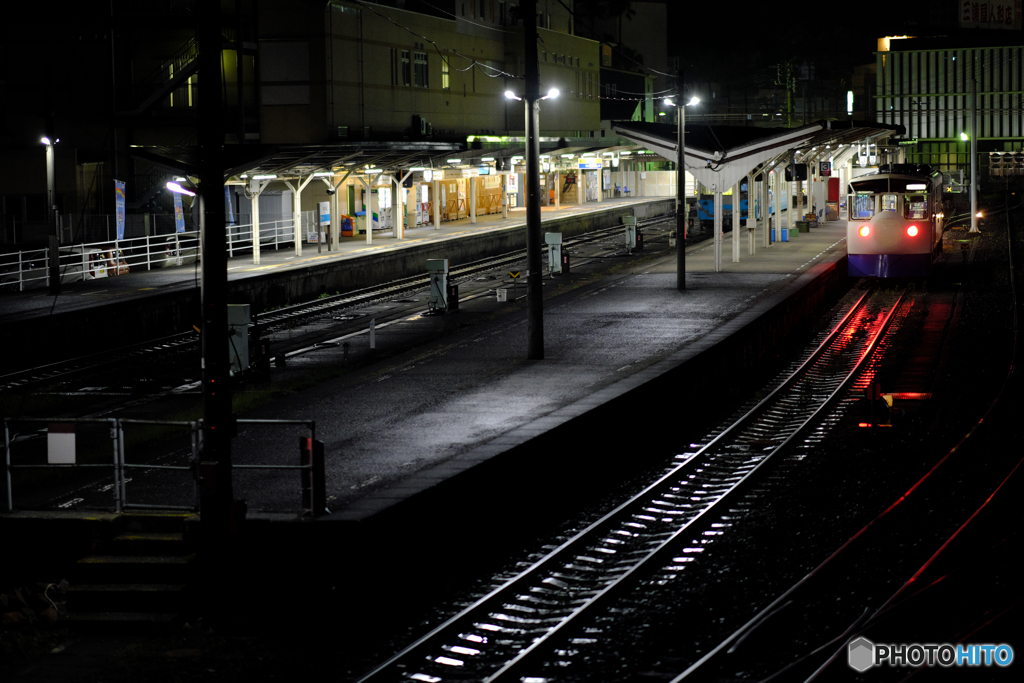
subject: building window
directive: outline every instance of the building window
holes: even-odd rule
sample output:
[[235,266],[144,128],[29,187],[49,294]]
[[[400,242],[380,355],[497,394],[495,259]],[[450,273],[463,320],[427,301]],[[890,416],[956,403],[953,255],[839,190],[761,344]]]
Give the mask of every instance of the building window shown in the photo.
[[414,74],[414,82],[415,86],[425,88],[429,87],[428,76],[428,65],[427,54],[424,52],[414,52],[415,67]]
[[402,85],[407,86],[411,85],[411,75],[410,54],[408,50],[401,50],[401,61]]
[[450,89],[450,67],[449,63],[447,59],[442,59],[442,68],[441,72],[442,76],[442,80],[441,85],[443,89]]

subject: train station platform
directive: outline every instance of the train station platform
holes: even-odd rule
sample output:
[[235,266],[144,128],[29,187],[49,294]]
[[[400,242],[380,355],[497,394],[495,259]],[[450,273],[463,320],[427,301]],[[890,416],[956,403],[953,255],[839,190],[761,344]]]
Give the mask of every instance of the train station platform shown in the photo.
[[[526,361],[526,311],[518,304],[498,304],[492,295],[462,302],[458,316],[472,317],[474,323],[432,342],[281,399],[252,413],[251,418],[316,419],[317,437],[326,443],[329,514],[317,523],[374,523],[382,520],[464,513],[476,504],[490,509],[528,498],[539,511],[557,496],[560,486],[578,486],[577,477],[594,478],[594,462],[614,473],[617,459],[685,451],[688,436],[721,407],[734,390],[782,355],[793,331],[846,284],[845,221],[835,221],[747,256],[745,243],[739,264],[725,257],[722,272],[714,272],[714,243],[709,240],[687,248],[687,290],[677,292],[675,251],[664,250],[596,280],[573,276],[545,287],[545,360]],[[252,510],[287,505],[281,487],[252,479],[253,490],[239,491]],[[274,462],[275,453],[260,443],[258,434],[242,434],[236,443],[238,458],[256,464]],[[407,320],[375,333],[377,345],[404,334],[422,321]],[[288,361],[320,366],[340,362],[341,349],[326,348],[313,359]],[[731,234],[725,234],[723,254],[731,254]],[[350,339],[353,346],[366,345],[366,337]]]
[[[259,265],[254,263],[251,247],[236,249],[228,264],[228,283],[238,283],[245,280],[256,281],[286,271],[306,272],[319,267],[331,267],[339,262],[393,253],[400,250],[416,249],[420,252],[470,238],[492,238],[505,231],[520,231],[526,226],[526,212],[523,207],[509,210],[508,218],[499,213],[478,216],[475,224],[468,218],[442,222],[437,230],[431,225],[407,228],[404,239],[395,239],[393,230],[375,230],[370,244],[364,234],[342,238],[334,245],[303,243],[302,256],[296,256],[292,243],[262,246]],[[185,264],[134,268],[126,275],[63,283],[60,296],[52,297],[41,280],[23,292],[0,295],[0,324],[107,305],[130,298],[137,299],[151,298],[159,294],[198,288],[198,273],[194,259],[186,253]],[[546,206],[540,210],[543,229],[560,230],[578,223],[595,223],[607,218],[618,224],[622,215],[636,215],[641,218],[674,210],[674,199],[663,197],[615,198],[578,205],[563,205],[558,209]],[[380,277],[400,277],[406,275],[384,268]],[[348,283],[353,287],[370,286],[376,282],[365,280]],[[160,235],[154,241],[167,239],[168,235]],[[453,264],[459,262],[453,251]]]

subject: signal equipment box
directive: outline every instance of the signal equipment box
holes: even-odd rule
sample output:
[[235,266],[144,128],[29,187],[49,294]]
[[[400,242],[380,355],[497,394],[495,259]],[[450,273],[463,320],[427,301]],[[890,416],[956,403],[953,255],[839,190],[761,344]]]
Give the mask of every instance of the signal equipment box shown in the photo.
[[448,278],[448,259],[428,259],[426,263],[430,281],[428,307],[431,312],[447,312],[449,305],[448,299],[449,295]]
[[249,326],[251,322],[250,304],[228,304],[228,348],[230,363],[230,373],[235,374],[243,371],[249,367]]
[[547,245],[549,272],[553,274],[562,272],[562,233],[545,233],[545,241]]

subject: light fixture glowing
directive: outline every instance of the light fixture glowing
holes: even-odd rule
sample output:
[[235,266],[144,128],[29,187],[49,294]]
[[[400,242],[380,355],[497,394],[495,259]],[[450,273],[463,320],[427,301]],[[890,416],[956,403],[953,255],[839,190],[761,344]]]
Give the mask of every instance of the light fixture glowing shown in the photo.
[[166,188],[172,192],[176,193],[183,194],[190,196],[194,196],[197,194],[194,192],[186,189],[177,183],[169,180],[166,184]]
[[52,143],[51,142],[48,137],[45,136],[41,138],[41,143],[45,145],[49,145]]
[[521,100],[522,98],[517,96],[510,90],[506,90],[505,92],[505,96],[508,100],[509,99]]
[[969,140],[969,137],[966,132],[961,132],[960,135],[961,140],[965,142]]
[[264,175],[256,175],[252,176],[252,180],[266,180],[278,178],[276,174],[266,174]]
[[918,232],[918,228],[914,225],[912,225],[907,228],[907,232],[908,236],[913,237],[917,236]]
[[[481,161],[487,162],[491,162],[495,161],[495,157],[481,157]],[[544,158],[543,154],[541,158]]]
[[977,218],[982,218],[983,216],[983,214],[980,210],[976,215]]
[[689,102],[687,102],[686,106],[692,106],[698,104],[700,101],[698,97],[695,96],[691,98]]
[[559,90],[556,88],[550,88],[548,92],[546,97],[541,99],[553,98],[557,98],[559,94]]
[[863,237],[868,237],[870,234],[870,226],[866,225],[862,226],[859,230],[859,234]]
[[453,158],[445,160],[450,164],[461,163],[461,158]]
[[665,99],[664,100],[664,104],[667,106],[675,106],[675,104],[671,99],[667,98]]
[[334,175],[334,173],[330,171],[323,171],[321,172],[317,172],[312,175],[315,177],[330,177]]

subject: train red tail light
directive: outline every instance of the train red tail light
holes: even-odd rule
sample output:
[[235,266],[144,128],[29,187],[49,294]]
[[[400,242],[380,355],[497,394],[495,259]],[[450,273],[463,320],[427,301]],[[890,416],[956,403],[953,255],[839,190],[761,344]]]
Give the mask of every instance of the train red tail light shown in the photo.
[[918,234],[918,230],[917,226],[913,225],[912,225],[907,228],[907,232],[908,236],[913,237],[914,237]]
[[870,225],[865,225],[859,229],[859,234],[863,237],[867,237],[870,235],[871,229]]

